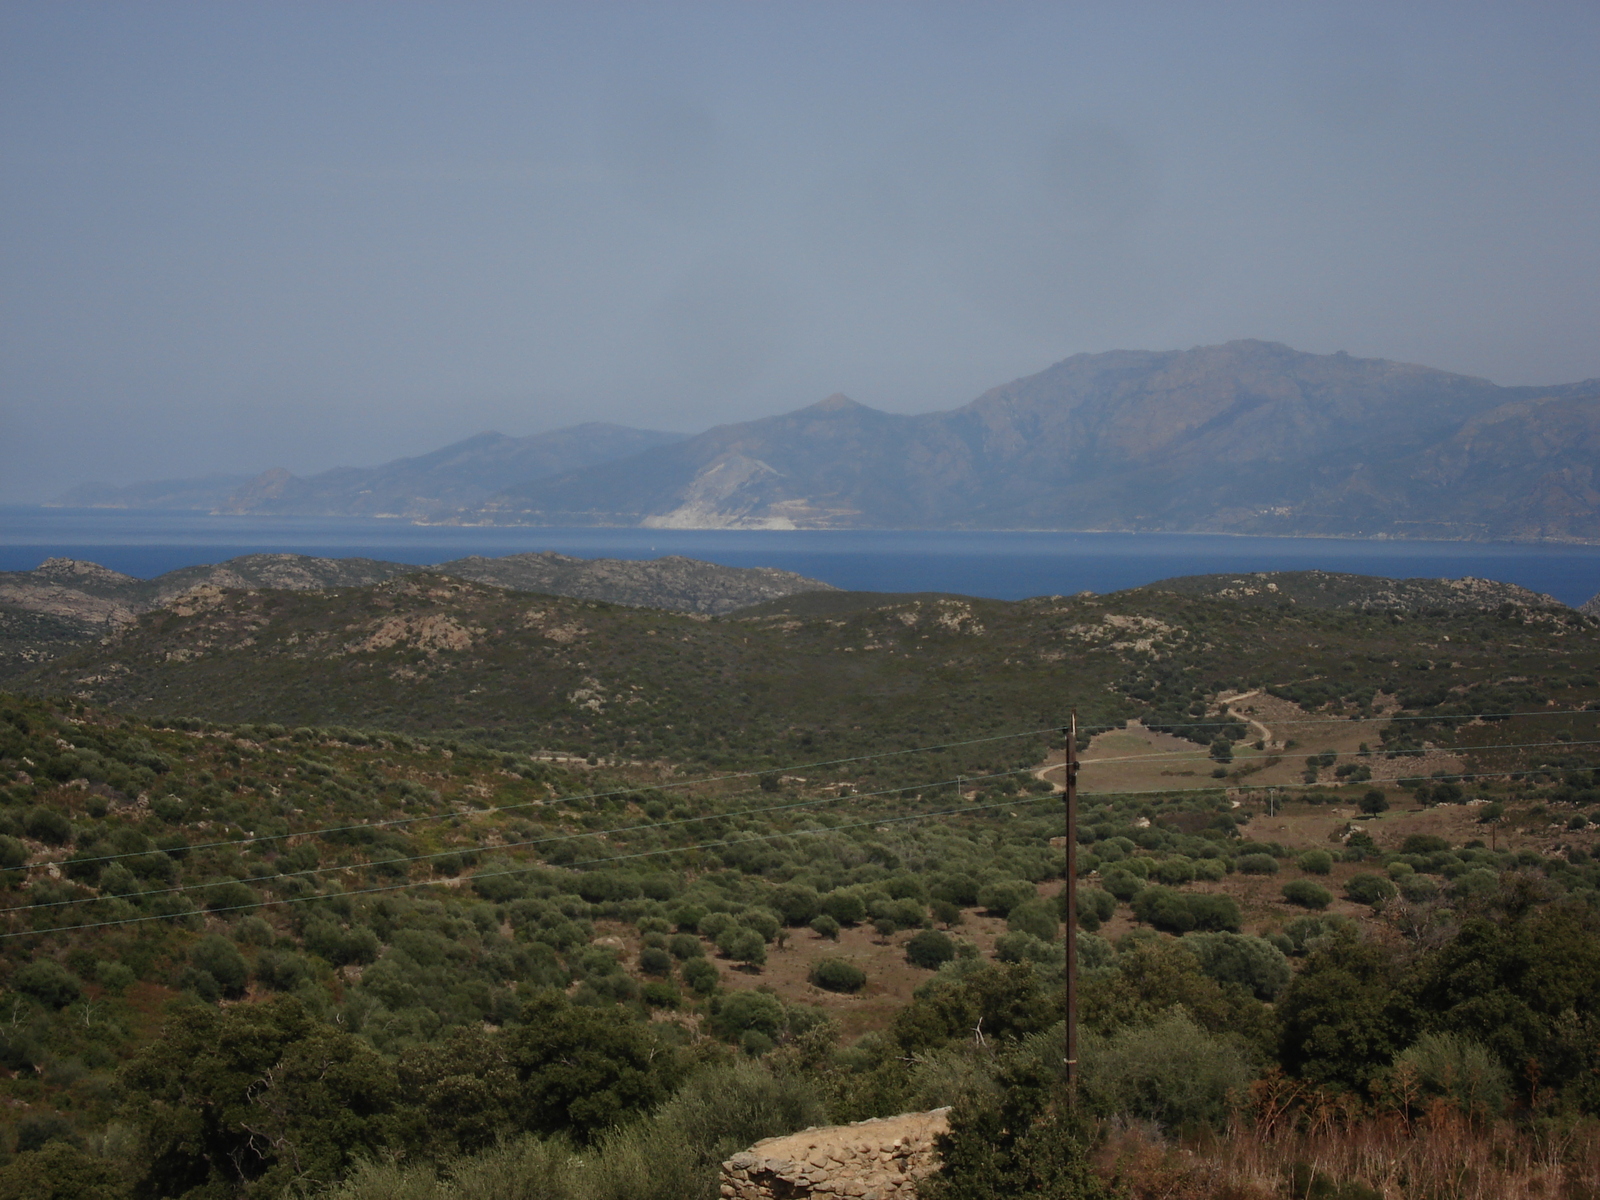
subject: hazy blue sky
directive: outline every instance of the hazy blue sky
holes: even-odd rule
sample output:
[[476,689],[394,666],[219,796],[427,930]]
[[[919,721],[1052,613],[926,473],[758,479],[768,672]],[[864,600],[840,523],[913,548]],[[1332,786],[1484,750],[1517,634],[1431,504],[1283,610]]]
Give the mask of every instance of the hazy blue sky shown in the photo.
[[29,501],[86,479],[126,481],[283,465],[300,472],[421,452],[488,427],[519,435],[593,418],[682,430],[789,409],[837,391],[892,411],[944,409],[1080,350],[1176,348],[1248,336],[1424,363],[1520,384],[1600,375],[1600,5],[1519,3],[747,3],[119,3],[9,3],[0,8],[0,270],[4,270],[0,411],[0,499]]

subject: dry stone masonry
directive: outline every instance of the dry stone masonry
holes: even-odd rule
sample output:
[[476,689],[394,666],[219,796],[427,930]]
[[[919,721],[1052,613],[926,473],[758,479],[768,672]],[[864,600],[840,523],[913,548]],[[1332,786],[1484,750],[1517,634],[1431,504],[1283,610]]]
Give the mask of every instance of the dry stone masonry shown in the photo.
[[931,1111],[864,1121],[845,1126],[817,1127],[760,1142],[722,1164],[720,1192],[726,1200],[802,1200],[809,1197],[839,1197],[854,1200],[915,1200],[917,1182],[939,1168],[934,1138],[948,1131],[948,1107]]

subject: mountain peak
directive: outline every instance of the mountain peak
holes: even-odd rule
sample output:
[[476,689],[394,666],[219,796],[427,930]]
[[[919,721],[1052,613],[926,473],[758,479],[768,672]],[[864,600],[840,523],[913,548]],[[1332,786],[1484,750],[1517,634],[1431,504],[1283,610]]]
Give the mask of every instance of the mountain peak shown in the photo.
[[841,393],[837,392],[808,407],[807,411],[814,413],[829,413],[862,410],[866,407]]

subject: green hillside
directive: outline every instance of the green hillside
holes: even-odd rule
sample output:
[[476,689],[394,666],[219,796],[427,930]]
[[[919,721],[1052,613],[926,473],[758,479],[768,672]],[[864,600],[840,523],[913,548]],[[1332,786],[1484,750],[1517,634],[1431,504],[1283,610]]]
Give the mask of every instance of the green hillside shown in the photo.
[[[771,1133],[949,1104],[976,1122],[996,1095],[1045,1105],[1059,1052],[1064,862],[1060,799],[1036,774],[1074,704],[1088,734],[1136,716],[1188,738],[1161,751],[1188,781],[1090,789],[1077,825],[1084,1110],[1090,1120],[1234,1137],[1273,1095],[1288,1105],[1261,1152],[1292,1162],[1303,1125],[1337,1104],[1352,1143],[1394,1126],[1393,1097],[1494,1130],[1499,1157],[1480,1168],[1502,1195],[1544,1126],[1600,1117],[1592,1070],[1600,897],[1600,620],[1496,595],[1495,607],[1368,608],[1383,581],[1321,580],[1343,608],[1219,598],[1214,585],[1006,603],[942,596],[801,595],[717,619],[560,599],[425,574],[330,592],[212,591],[142,616],[118,637],[33,670],[0,710],[0,1196],[261,1197],[521,1196],[535,1179],[552,1200],[713,1200],[719,1160]],[[1295,739],[1259,752],[1245,720],[1285,721]],[[1252,771],[1305,767],[1305,786],[1252,790]],[[1236,716],[1218,697],[1247,688],[1277,709]],[[1373,729],[1371,746],[1324,752],[1348,728]],[[1588,1170],[1577,1138],[1559,1161]]]
[[[418,575],[366,587],[317,592],[219,592],[142,616],[114,637],[22,675],[15,686],[148,715],[457,733],[500,747],[727,766],[762,766],[1058,727],[1073,706],[1090,729],[1141,716],[1173,728],[1203,716],[1210,696],[1225,689],[1268,686],[1366,711],[1380,688],[1489,702],[1508,677],[1552,693],[1600,670],[1600,622],[1566,608],[1514,603],[1514,593],[1495,584],[1486,608],[1360,609],[1260,603],[1155,587],[1106,596],[1048,597],[1016,602],[950,597],[831,593],[801,595],[715,619],[519,593],[443,577]],[[1042,740],[952,758],[972,768],[1040,753]],[[1389,582],[1327,576],[1349,598]]]

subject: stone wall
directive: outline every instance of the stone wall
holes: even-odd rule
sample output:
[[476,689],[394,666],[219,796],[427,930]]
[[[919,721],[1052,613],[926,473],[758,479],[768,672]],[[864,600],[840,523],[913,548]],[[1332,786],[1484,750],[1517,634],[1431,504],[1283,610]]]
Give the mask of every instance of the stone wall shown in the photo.
[[933,1139],[948,1130],[948,1107],[927,1112],[870,1120],[843,1126],[819,1127],[759,1142],[722,1164],[721,1195],[727,1200],[801,1200],[808,1197],[847,1197],[853,1200],[915,1200],[917,1181],[937,1170],[939,1163]]

